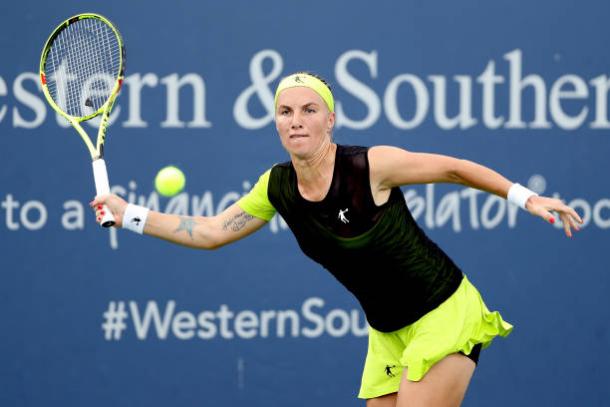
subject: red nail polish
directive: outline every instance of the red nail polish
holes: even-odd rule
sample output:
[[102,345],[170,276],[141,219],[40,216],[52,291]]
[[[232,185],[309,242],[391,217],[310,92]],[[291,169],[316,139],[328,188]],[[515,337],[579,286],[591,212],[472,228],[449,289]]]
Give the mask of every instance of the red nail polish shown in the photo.
[[102,205],[98,205],[97,209],[101,210],[103,207]]
[[549,220],[550,223],[553,224],[555,223],[555,218],[551,217]]
[[101,210],[100,215],[104,215],[105,213],[106,212],[102,211]]

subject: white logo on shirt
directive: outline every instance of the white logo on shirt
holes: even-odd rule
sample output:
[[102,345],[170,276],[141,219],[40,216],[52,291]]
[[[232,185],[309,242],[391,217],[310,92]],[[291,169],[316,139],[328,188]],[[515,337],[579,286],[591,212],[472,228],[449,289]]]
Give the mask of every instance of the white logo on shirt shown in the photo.
[[344,223],[345,224],[349,223],[349,221],[344,214],[348,212],[348,208],[347,208],[343,210],[339,210],[338,219]]

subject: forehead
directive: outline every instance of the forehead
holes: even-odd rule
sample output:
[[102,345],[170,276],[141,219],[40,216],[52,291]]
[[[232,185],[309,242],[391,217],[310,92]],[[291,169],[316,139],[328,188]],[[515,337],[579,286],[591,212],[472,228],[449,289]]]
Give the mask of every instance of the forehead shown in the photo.
[[309,103],[316,103],[320,105],[325,105],[325,103],[319,94],[313,90],[307,87],[291,87],[293,88],[288,88],[281,91],[278,97],[278,105],[293,106],[300,106],[305,105]]

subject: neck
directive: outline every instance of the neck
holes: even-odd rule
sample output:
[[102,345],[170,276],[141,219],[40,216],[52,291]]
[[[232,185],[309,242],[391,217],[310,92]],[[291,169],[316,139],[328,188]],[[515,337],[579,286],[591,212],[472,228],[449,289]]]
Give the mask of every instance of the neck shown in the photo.
[[302,192],[309,196],[313,196],[326,193],[334,170],[335,154],[337,146],[333,143],[329,140],[321,144],[319,148],[309,157],[302,157],[292,156],[291,160],[296,172],[299,186]]

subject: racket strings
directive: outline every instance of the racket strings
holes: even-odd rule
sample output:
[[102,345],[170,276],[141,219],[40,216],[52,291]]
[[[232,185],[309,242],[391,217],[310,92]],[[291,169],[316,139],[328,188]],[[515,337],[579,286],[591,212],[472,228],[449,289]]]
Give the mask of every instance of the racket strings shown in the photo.
[[86,18],[70,24],[56,36],[50,48],[45,65],[45,71],[49,93],[57,105],[70,116],[80,117],[91,115],[102,107],[111,95],[115,83],[120,73],[120,43],[112,28],[103,21],[93,18]]

